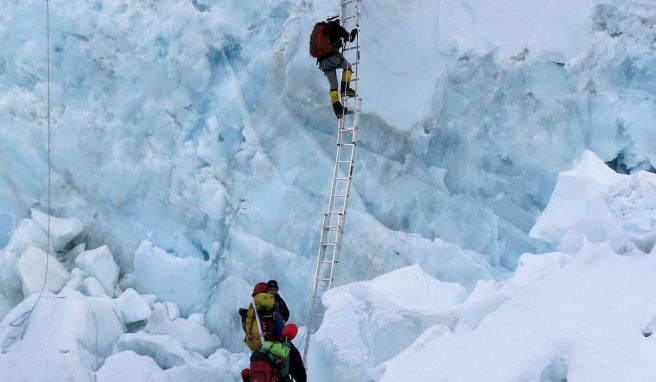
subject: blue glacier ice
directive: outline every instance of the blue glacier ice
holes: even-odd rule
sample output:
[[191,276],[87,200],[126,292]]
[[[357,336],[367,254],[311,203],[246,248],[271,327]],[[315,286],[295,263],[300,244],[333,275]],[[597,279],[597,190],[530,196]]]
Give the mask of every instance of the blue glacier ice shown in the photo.
[[[325,297],[326,321],[313,341],[309,361],[311,381],[398,380],[403,375],[430,381],[424,348],[440,354],[442,379],[533,380],[610,380],[630,369],[630,354],[650,371],[653,345],[623,340],[656,316],[645,289],[653,287],[647,271],[656,235],[651,199],[656,158],[656,10],[645,0],[612,0],[487,2],[482,0],[363,1],[361,33],[363,114],[352,190],[335,290]],[[0,249],[0,370],[30,358],[43,346],[46,359],[66,366],[59,380],[149,380],[155,381],[236,380],[248,357],[236,310],[249,304],[250,290],[257,281],[278,280],[297,324],[306,320],[322,213],[326,207],[335,147],[335,120],[328,102],[328,84],[307,53],[307,39],[314,23],[337,9],[338,1],[274,0],[263,2],[224,0],[129,1],[125,0],[50,1],[50,47],[46,42],[45,1],[0,1]],[[581,318],[603,309],[591,330],[558,318],[551,329],[539,317],[564,314],[571,301],[559,298],[569,286],[577,291]],[[588,367],[611,358],[590,356],[594,341],[618,342],[627,350],[614,371]],[[49,251],[49,276],[39,305],[22,329],[10,325],[33,306],[43,281],[45,256]],[[49,204],[47,141],[48,47],[50,52],[51,195]],[[34,380],[48,373],[47,366],[11,368],[14,380]],[[623,314],[633,317],[606,338],[595,332]],[[579,286],[579,279],[597,287],[610,280],[608,297]],[[541,331],[535,352],[527,352],[526,332]],[[551,337],[575,333],[571,353]],[[463,373],[472,358],[482,360],[481,375]],[[525,364],[511,362],[516,354],[528,354]],[[632,380],[649,380],[638,371],[631,371]],[[635,296],[613,310],[609,303]],[[587,263],[599,264],[594,273],[586,274]],[[47,210],[52,210],[49,248]],[[623,290],[622,278],[637,278]],[[507,366],[495,375],[493,365]],[[544,297],[545,306],[530,302]]]

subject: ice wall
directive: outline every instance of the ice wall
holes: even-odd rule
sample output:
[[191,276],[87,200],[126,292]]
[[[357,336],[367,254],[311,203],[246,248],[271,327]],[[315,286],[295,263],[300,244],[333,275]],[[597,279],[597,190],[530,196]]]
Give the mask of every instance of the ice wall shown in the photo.
[[[282,249],[310,258],[315,251],[317,233],[306,228],[319,223],[330,173],[334,121],[326,104],[326,82],[306,54],[307,34],[313,23],[335,6],[331,2],[274,1],[261,8],[236,2],[142,2],[132,7],[129,2],[54,2],[52,6],[52,56],[53,208],[59,216],[79,216],[86,222],[91,246],[113,243],[120,267],[130,272],[134,250],[145,238],[180,256],[211,258],[241,256],[232,250],[231,226]],[[639,3],[539,2],[526,0],[518,3],[467,1],[417,2],[404,7],[392,2],[363,5],[362,89],[365,107],[352,210],[365,212],[392,230],[444,240],[484,254],[491,264],[513,267],[519,254],[540,245],[526,234],[548,198],[557,173],[587,148],[623,168],[648,168],[653,154],[648,142],[653,118],[653,87],[648,73],[653,66],[649,9]],[[3,167],[0,227],[4,238],[31,206],[45,205],[45,52],[44,9],[39,1],[4,4],[3,15],[3,40],[10,42],[2,55],[3,113]]]
[[[157,295],[161,302],[177,299],[184,314],[205,312],[205,324],[231,352],[243,350],[233,314],[254,282],[276,277],[297,321],[304,321],[321,217],[325,205],[334,152],[334,117],[327,102],[327,83],[306,53],[308,32],[335,4],[325,1],[274,0],[263,3],[236,1],[75,1],[51,0],[51,111],[53,174],[52,213],[63,218],[80,217],[85,231],[61,251],[77,256],[80,242],[92,250],[107,244],[119,268],[122,285]],[[558,175],[587,149],[624,174],[654,167],[653,125],[656,120],[653,8],[643,1],[424,1],[363,3],[362,35],[363,123],[338,285],[374,277],[414,264],[441,281],[458,283],[469,289],[516,266],[521,253],[557,249],[559,230],[532,237],[528,234],[548,202]],[[45,115],[46,74],[45,9],[41,0],[0,3],[0,123],[0,246],[8,245],[32,207],[46,211]],[[146,257],[158,269],[169,272],[172,264],[183,264],[185,277],[197,276],[191,286],[196,302],[135,265]],[[0,311],[6,313],[25,296],[13,270],[6,276]],[[162,341],[132,337],[127,343],[159,351]],[[99,293],[104,283],[89,281],[89,289]],[[152,251],[136,251],[143,242],[152,245]],[[141,360],[129,353],[119,359]],[[574,234],[567,245],[578,245]],[[61,265],[69,273],[73,264]]]

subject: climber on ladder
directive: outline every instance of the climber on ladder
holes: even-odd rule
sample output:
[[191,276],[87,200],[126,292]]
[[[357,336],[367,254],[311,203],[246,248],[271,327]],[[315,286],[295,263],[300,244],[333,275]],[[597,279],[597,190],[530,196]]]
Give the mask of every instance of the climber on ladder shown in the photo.
[[[338,14],[332,14],[327,17],[326,22],[320,22],[315,25],[310,38],[310,53],[312,57],[316,58],[319,66],[330,83],[330,98],[334,112],[338,118],[349,113],[348,109],[341,104],[340,100],[340,96],[351,97],[355,97],[355,91],[349,87],[352,75],[351,65],[349,63],[340,52],[343,45],[343,41],[353,42],[357,35],[359,29],[355,28],[349,33],[340,24],[340,18]],[[338,95],[338,87],[336,70],[342,68],[341,87],[341,91]]]

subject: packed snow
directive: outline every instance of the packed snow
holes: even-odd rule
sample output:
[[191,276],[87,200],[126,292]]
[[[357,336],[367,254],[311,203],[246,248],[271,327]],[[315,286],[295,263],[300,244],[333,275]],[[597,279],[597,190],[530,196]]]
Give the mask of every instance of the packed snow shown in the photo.
[[[517,1],[452,0],[382,1],[362,3],[360,88],[364,102],[352,193],[334,289],[322,296],[326,314],[306,359],[310,381],[652,381],[656,368],[656,280],[651,273],[656,267],[656,145],[656,8],[645,0]],[[328,83],[307,53],[307,38],[315,22],[338,9],[338,0],[203,1],[50,1],[51,192],[48,196],[46,18],[43,0],[0,3],[0,246],[0,370],[7,381],[238,381],[249,361],[237,310],[248,305],[253,284],[275,278],[291,310],[291,321],[303,326],[307,318],[316,249],[334,160],[335,119],[328,102]],[[303,328],[295,342],[302,351]]]

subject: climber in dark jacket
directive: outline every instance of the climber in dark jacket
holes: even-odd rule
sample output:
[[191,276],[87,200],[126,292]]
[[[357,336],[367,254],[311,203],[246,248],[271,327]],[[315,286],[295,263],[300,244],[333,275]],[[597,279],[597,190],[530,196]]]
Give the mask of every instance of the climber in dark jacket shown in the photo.
[[358,29],[353,29],[350,33],[343,28],[340,24],[339,14],[332,14],[327,17],[327,25],[324,33],[329,38],[332,49],[332,53],[325,57],[318,58],[319,65],[330,83],[330,97],[334,112],[338,118],[342,117],[348,111],[341,103],[339,99],[336,70],[342,68],[341,85],[341,95],[351,97],[355,96],[355,91],[349,87],[352,75],[351,65],[349,63],[340,52],[343,45],[343,41],[353,42],[358,34]]
[[278,311],[281,315],[285,323],[289,320],[290,312],[284,300],[278,293],[279,289],[278,284],[276,280],[269,280],[267,283],[267,293],[271,294],[273,295],[278,306]]
[[[297,348],[290,342],[289,372],[295,381],[300,382],[306,382],[307,379],[305,369],[301,355]],[[266,292],[274,296],[278,311],[282,317],[285,323],[289,320],[290,312],[283,298],[278,294],[279,288],[278,284],[276,280],[269,280],[267,283],[267,290]]]

